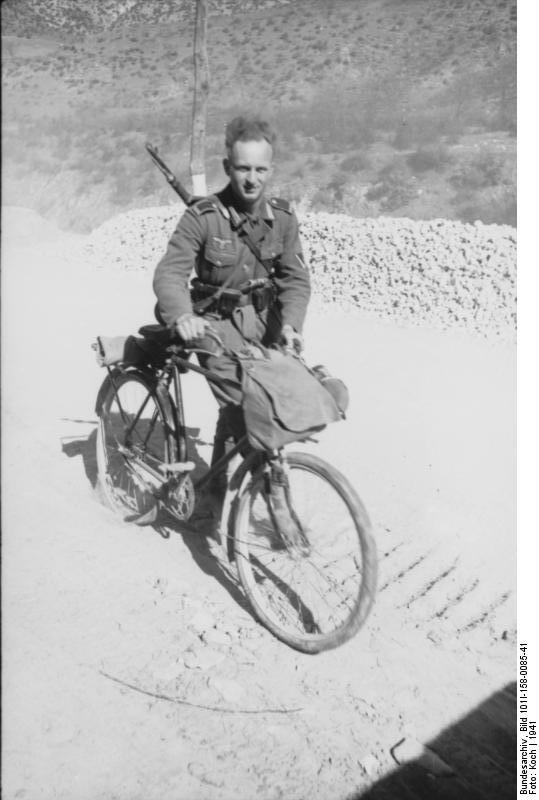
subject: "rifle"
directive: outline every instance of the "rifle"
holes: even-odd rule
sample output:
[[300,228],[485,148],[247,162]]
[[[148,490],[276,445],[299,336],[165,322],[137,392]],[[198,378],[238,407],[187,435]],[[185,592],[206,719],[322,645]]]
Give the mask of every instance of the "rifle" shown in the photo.
[[154,163],[161,171],[170,185],[188,207],[203,198],[191,195],[164,162],[158,154],[158,149],[148,142],[144,145]]

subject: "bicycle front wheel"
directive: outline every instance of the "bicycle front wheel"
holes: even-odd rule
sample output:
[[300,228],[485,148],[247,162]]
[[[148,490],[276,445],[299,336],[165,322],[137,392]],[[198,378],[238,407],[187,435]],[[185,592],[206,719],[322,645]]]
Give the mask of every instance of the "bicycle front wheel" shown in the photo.
[[376,586],[377,555],[366,510],[349,482],[333,467],[314,455],[296,452],[284,455],[284,467],[287,475],[290,514],[301,533],[301,546],[292,545],[280,538],[268,500],[267,472],[262,468],[255,472],[238,499],[234,530],[234,547],[240,580],[255,615],[276,637],[295,649],[308,653],[315,653],[339,646],[353,636],[363,624],[372,606]]
[[107,388],[99,412],[96,449],[99,486],[105,501],[112,509],[135,516],[146,513],[155,503],[154,494],[163,483],[163,474],[159,469],[161,464],[175,460],[175,443],[167,428],[163,404],[156,391],[154,382],[139,372],[129,371],[117,375]]

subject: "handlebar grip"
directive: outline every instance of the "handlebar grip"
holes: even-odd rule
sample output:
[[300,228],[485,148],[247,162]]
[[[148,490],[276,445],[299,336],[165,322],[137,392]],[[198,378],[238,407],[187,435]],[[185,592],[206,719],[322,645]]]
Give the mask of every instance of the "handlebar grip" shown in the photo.
[[205,336],[211,339],[223,350],[225,349],[224,343],[220,336],[210,327],[208,327]]
[[226,350],[225,344],[219,335],[212,328],[208,326],[204,334],[198,341],[203,345],[205,339],[209,339],[215,343],[218,352],[213,352],[204,347],[200,347],[197,343],[191,343],[185,342],[178,334],[178,338],[182,343],[183,347],[190,352],[198,352],[209,353],[212,355],[222,355]]

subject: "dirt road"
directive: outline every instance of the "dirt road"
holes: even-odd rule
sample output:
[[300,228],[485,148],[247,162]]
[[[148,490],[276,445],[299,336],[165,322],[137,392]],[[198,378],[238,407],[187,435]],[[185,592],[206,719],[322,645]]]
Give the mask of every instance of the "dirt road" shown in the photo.
[[[360,634],[343,648],[313,657],[291,651],[258,626],[244,606],[233,576],[220,571],[205,539],[185,534],[163,539],[152,529],[127,525],[99,504],[92,486],[95,480],[93,402],[102,377],[89,346],[96,333],[129,333],[151,319],[150,278],[145,274],[96,271],[77,261],[77,240],[41,234],[40,240],[26,245],[14,237],[4,246],[3,427],[4,525],[3,569],[4,657],[4,799],[9,800],[248,800],[352,798],[395,767],[390,749],[405,736],[425,743],[514,678],[515,577],[514,464],[514,352],[511,346],[490,344],[462,334],[403,328],[326,308],[312,312],[307,324],[308,362],[324,362],[350,385],[352,406],[348,420],[325,432],[317,449],[350,477],[372,516],[380,557],[379,591],[374,611]],[[193,377],[187,390],[187,416],[199,430],[200,455],[208,461],[215,410],[205,385]]]

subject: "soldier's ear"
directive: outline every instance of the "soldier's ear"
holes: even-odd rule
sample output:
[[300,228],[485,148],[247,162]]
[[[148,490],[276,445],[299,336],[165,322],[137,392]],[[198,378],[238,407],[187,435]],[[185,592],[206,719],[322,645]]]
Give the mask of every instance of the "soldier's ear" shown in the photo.
[[228,177],[230,173],[230,164],[229,160],[226,156],[223,160],[223,168],[225,172],[225,173]]

